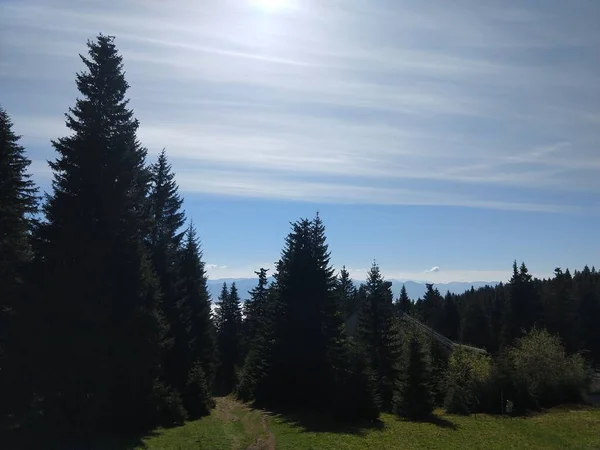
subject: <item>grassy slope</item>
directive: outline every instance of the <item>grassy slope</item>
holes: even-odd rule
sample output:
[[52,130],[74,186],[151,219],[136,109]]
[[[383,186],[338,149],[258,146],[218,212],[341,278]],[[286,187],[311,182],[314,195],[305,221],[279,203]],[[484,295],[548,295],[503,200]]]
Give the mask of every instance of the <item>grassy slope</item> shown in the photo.
[[159,430],[151,437],[143,439],[143,446],[136,447],[140,449],[163,450],[185,450],[189,449],[200,450],[238,450],[247,449],[255,444],[266,440],[267,436],[263,423],[263,416],[260,411],[251,409],[230,397],[217,398],[217,406],[210,416],[186,423],[184,426]]
[[217,450],[224,449],[303,450],[414,449],[474,449],[483,448],[487,450],[513,448],[526,449],[600,449],[600,408],[561,408],[529,418],[504,418],[491,416],[463,417],[437,414],[437,423],[413,423],[400,420],[390,415],[382,415],[383,428],[341,432],[309,431],[305,428],[291,423],[280,417],[269,417],[266,424],[260,411],[252,410],[230,398],[220,398],[215,412],[208,417],[188,423],[184,426],[160,431],[154,436],[144,439],[145,449],[204,449]]

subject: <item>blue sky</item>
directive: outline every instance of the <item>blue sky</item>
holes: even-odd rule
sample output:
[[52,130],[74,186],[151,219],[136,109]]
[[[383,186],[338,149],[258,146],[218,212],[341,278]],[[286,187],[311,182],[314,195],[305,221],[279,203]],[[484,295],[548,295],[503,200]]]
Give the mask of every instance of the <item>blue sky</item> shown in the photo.
[[76,54],[86,52],[85,41],[100,32],[114,35],[125,60],[131,104],[141,124],[139,136],[152,158],[165,146],[186,199],[185,208],[198,227],[211,277],[244,277],[276,261],[291,221],[319,210],[326,224],[335,266],[347,265],[360,280],[375,257],[387,277],[447,281],[502,280],[508,277],[513,259],[525,260],[532,272],[545,277],[557,266],[570,267],[599,264],[600,160],[600,3],[596,0],[551,1],[403,0],[261,0],[176,1],[140,0],[106,1],[0,0],[0,102],[8,111],[31,156],[35,180],[47,190],[51,174],[45,161],[55,157],[49,141],[66,133],[63,116],[77,96],[73,75],[83,67]]

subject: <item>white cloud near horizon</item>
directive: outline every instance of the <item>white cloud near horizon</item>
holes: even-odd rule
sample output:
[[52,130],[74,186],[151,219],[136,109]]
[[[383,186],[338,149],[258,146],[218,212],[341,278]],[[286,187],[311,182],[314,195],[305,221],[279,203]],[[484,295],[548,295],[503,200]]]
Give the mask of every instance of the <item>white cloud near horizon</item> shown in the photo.
[[76,53],[85,53],[85,41],[99,32],[116,35],[131,87],[131,104],[140,122],[139,138],[153,156],[165,146],[183,192],[300,201],[400,205],[442,205],[544,212],[586,212],[600,207],[600,151],[600,62],[598,58],[600,5],[590,2],[566,3],[550,0],[542,6],[530,0],[510,6],[500,1],[459,0],[450,6],[443,0],[412,2],[397,0],[326,2],[314,0],[290,0],[289,7],[268,14],[241,0],[182,1],[172,6],[156,0],[127,0],[120,2],[57,0],[7,1],[0,19],[0,81],[6,90],[2,100],[26,146],[32,150],[36,180],[49,177],[44,161],[54,158],[48,142],[65,133],[63,114],[76,98],[73,74],[83,68]]
[[440,270],[441,269],[437,266],[433,266],[432,268],[425,270],[425,273],[439,272]]

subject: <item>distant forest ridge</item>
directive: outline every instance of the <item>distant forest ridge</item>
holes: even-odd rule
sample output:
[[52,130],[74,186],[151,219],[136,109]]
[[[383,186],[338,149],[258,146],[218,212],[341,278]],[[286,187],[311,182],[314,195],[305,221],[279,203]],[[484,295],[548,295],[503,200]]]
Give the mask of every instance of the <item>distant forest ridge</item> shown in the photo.
[[[222,288],[224,281],[229,285],[233,282],[235,282],[242,301],[244,301],[249,297],[248,292],[257,286],[258,278],[222,278],[218,279],[209,279],[207,284],[212,301],[216,301]],[[487,286],[495,286],[500,283],[497,281],[476,281],[472,282],[460,282],[434,283],[434,287],[438,289],[443,296],[448,291],[453,294],[461,294],[473,288],[476,289]],[[405,286],[409,298],[414,301],[423,296],[426,290],[426,282],[407,281],[395,279],[389,279],[388,281],[392,282],[392,290],[395,300],[399,295],[403,284]],[[358,287],[365,280],[354,280],[354,284]],[[273,280],[272,276],[268,278],[269,283]]]

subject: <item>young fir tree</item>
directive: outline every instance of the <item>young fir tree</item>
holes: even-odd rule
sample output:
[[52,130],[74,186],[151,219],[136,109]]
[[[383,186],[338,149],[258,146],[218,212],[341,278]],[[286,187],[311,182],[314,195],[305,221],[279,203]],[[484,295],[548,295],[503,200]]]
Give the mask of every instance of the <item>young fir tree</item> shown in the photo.
[[[19,341],[28,337],[24,336],[16,337],[15,314],[20,308],[25,292],[26,267],[31,258],[29,238],[31,229],[31,215],[36,212],[36,189],[27,171],[30,162],[24,154],[24,148],[19,145],[19,137],[12,130],[12,123],[6,111],[0,107],[0,396],[3,400],[0,409],[0,415],[14,403],[8,399],[13,396],[20,377],[18,359],[25,356],[22,351],[17,350]],[[11,348],[9,336],[15,344],[15,348]]]
[[184,200],[178,195],[178,188],[164,148],[156,162],[150,166],[151,184],[149,196],[149,209],[151,213],[151,226],[148,241],[148,245],[154,268],[158,277],[161,293],[161,309],[169,325],[167,336],[169,347],[166,351],[164,363],[166,382],[182,392],[187,382],[189,365],[186,355],[188,348],[179,305],[181,294],[179,287],[179,267],[178,260],[180,247],[183,234],[181,230],[185,220],[184,213],[181,209]]
[[394,399],[394,391],[399,375],[399,361],[401,353],[400,338],[397,329],[394,325],[394,316],[393,295],[391,289],[391,283],[384,280],[377,264],[373,263],[367,277],[366,288],[367,295],[359,316],[358,337],[371,362],[371,367],[376,376],[378,393],[380,398],[383,411],[392,411]]
[[513,264],[513,274],[509,282],[509,295],[505,310],[505,314],[503,326],[503,344],[507,346],[512,344],[514,340],[529,330],[536,324],[538,316],[540,312],[537,307],[536,294],[533,279],[524,263],[518,268],[516,260]]
[[205,267],[193,224],[189,224],[179,256],[179,283],[178,287],[181,295],[178,306],[181,316],[181,324],[187,346],[185,361],[187,374],[186,385],[183,391],[184,406],[194,416],[207,414],[214,405],[211,395],[216,369],[216,342],[214,326],[211,315],[211,303],[208,291]]
[[216,309],[215,316],[217,335],[218,357],[219,364],[217,374],[217,381],[219,389],[225,393],[230,393],[235,389],[237,382],[237,370],[242,358],[241,350],[242,350],[241,340],[242,336],[242,319],[240,299],[235,283],[233,282],[229,291],[225,282],[222,289]]
[[423,297],[421,306],[423,315],[423,322],[430,327],[436,330],[441,328],[443,321],[443,298],[437,288],[434,288],[434,284],[426,283],[426,291]]
[[428,355],[420,338],[416,335],[413,335],[405,347],[403,369],[399,382],[395,407],[397,414],[404,416],[412,420],[423,420],[430,416],[433,411],[434,403],[434,397],[432,389],[431,369]]
[[343,266],[336,280],[336,294],[338,298],[339,307],[346,319],[353,314],[357,312],[358,304],[358,294],[357,289],[345,266]]
[[59,158],[50,164],[54,173],[53,190],[45,205],[46,222],[39,229],[39,258],[43,275],[37,309],[40,319],[40,343],[43,347],[39,359],[40,385],[48,418],[57,417],[76,434],[108,429],[116,431],[156,425],[161,413],[180,412],[175,396],[170,401],[173,409],[169,410],[162,398],[171,395],[168,388],[159,383],[164,330],[158,307],[159,290],[143,241],[148,231],[147,196],[150,177],[145,165],[146,150],[139,144],[136,135],[138,124],[125,96],[128,88],[124,75],[123,64],[112,37],[99,35],[96,40],[88,42],[88,57],[80,56],[87,70],[77,74],[76,81],[81,96],[66,116],[66,124],[72,133],[53,142]]
[[268,269],[261,268],[258,272],[254,272],[258,277],[258,285],[249,292],[250,298],[244,304],[244,323],[243,325],[245,347],[247,351],[253,344],[259,331],[264,325],[266,318],[266,311],[268,291],[268,282],[267,275]]
[[442,327],[439,331],[443,333],[448,338],[454,341],[458,340],[461,323],[461,317],[454,296],[448,291],[444,299]]
[[251,337],[248,342],[243,366],[240,372],[237,394],[242,400],[251,401],[258,405],[267,406],[277,405],[277,391],[275,387],[279,381],[275,377],[275,367],[277,347],[277,335],[280,329],[277,325],[283,310],[279,301],[276,282],[273,282],[265,289],[266,277],[266,269],[261,269],[259,273],[259,281],[257,286],[252,292],[252,301],[255,302],[260,298],[259,302],[253,304],[250,310],[251,324]]
[[399,312],[406,313],[410,314],[412,303],[408,296],[405,285],[403,283],[401,290],[400,295],[396,303],[396,307]]

